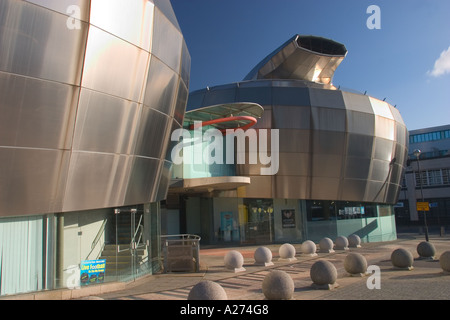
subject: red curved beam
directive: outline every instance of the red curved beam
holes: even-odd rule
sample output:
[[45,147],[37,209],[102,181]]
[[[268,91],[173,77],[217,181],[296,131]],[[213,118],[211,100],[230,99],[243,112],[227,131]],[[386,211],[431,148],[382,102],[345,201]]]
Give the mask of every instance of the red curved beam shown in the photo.
[[[241,129],[245,131],[246,130],[256,124],[257,122],[256,118],[249,116],[232,116],[234,117],[221,118],[202,122],[201,124],[202,128],[204,126],[221,123],[227,122],[231,122],[237,120],[246,120],[251,122],[242,127],[231,128],[229,128],[233,130],[236,129]],[[190,125],[189,130],[192,130],[196,128],[194,123]],[[227,129],[223,129],[220,131],[225,132],[226,130]]]

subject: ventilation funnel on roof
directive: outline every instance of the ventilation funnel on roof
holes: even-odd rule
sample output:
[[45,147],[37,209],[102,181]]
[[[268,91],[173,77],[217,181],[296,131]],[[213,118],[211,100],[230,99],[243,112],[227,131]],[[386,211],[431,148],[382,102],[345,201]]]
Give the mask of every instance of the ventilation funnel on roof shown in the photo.
[[298,79],[327,84],[331,84],[332,79],[335,71],[347,54],[347,50],[344,45],[329,39],[313,36],[306,36],[296,35],[264,59],[246,76],[244,80],[269,79]]

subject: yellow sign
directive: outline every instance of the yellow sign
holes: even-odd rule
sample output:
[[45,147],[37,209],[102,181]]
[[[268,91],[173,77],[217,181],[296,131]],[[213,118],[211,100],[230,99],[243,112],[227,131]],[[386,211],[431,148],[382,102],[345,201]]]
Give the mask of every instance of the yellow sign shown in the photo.
[[429,202],[417,202],[417,211],[427,211],[431,210],[429,208]]

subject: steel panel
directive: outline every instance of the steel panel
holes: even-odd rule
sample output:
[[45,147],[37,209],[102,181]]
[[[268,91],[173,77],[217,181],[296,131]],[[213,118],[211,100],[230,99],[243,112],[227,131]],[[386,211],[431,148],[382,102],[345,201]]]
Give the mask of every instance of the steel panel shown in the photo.
[[239,87],[237,92],[237,96],[236,100],[244,102],[252,102],[257,103],[263,106],[272,104],[272,91],[267,89],[266,87],[242,87],[245,83],[239,83]]
[[273,106],[272,109],[273,118],[273,122],[274,128],[283,129],[287,128],[298,129],[309,129],[310,127],[311,107],[295,106]]
[[378,137],[387,139],[391,140],[395,140],[396,135],[395,132],[395,123],[394,121],[381,116],[375,116],[375,136]]
[[326,108],[311,107],[311,117],[312,129],[317,130],[337,131],[344,132],[346,131],[346,114],[345,110]]
[[81,77],[81,69],[86,41],[88,25],[81,21],[79,30],[70,30],[66,24],[68,17],[55,12],[23,1],[9,0],[2,0],[0,4],[0,71],[4,71],[28,76],[71,84],[79,84]]
[[377,202],[381,203],[385,202],[386,197],[388,189],[388,185],[384,182],[376,181],[371,181],[369,180],[367,185],[365,197],[365,201],[372,202]]
[[184,39],[183,40],[182,47],[181,66],[180,75],[182,80],[187,88],[189,88],[190,81],[191,61],[191,57],[189,53],[188,48]]
[[373,136],[369,136],[349,133],[347,137],[347,156],[356,157],[367,158],[371,159],[373,152],[374,138]]
[[86,89],[81,90],[74,136],[73,149],[86,151],[125,154],[132,154],[134,151],[134,145],[136,138],[135,132],[139,119],[141,107],[135,102],[104,94],[94,91]]
[[177,73],[180,72],[183,38],[180,32],[157,7],[155,8],[154,27],[153,31],[152,54],[156,55],[161,60],[170,67]]
[[178,91],[177,96],[175,101],[175,105],[173,114],[173,118],[180,124],[183,124],[188,96],[189,95],[188,90],[182,81],[181,80],[178,87]]
[[[161,174],[160,161],[155,159],[147,158],[136,156],[133,163],[125,199],[125,205],[140,203],[144,203],[155,202]],[[154,183],[149,183],[150,181]]]
[[409,134],[407,129],[405,125],[403,125],[403,122],[399,123],[400,122],[396,122],[396,142],[404,146],[408,144],[406,143],[409,143]]
[[290,129],[279,129],[279,152],[305,153],[310,152],[311,147],[310,139],[311,141],[311,134],[312,134],[310,130]]
[[236,100],[236,96],[237,88],[235,87],[233,88],[229,88],[221,90],[216,90],[212,89],[207,91],[204,98],[203,103],[204,106],[209,106],[226,103],[235,102]]
[[62,208],[62,196],[64,180],[68,169],[69,161],[69,152],[61,150],[38,149],[24,148],[8,148],[0,147],[0,216],[4,217],[8,216],[51,213],[60,211]]
[[102,92],[141,103],[144,80],[148,70],[149,53],[131,44],[93,26],[89,28],[89,35],[84,66],[82,86],[94,90]]
[[73,86],[15,75],[0,72],[0,118],[0,146],[8,146],[42,148],[59,149],[69,149],[71,146],[73,127],[79,88]]
[[206,90],[199,90],[201,91],[196,91],[193,93],[189,94],[188,99],[186,110],[190,110],[198,108],[205,106],[205,105],[203,102],[206,94]]
[[327,154],[327,155],[315,153],[312,156],[312,177],[322,177],[337,178],[341,176],[342,172],[343,159],[342,155],[337,155]]
[[171,4],[171,0],[149,0],[152,1],[158,8],[170,21],[178,30],[180,30],[180,26],[179,25],[175,14]]
[[395,109],[397,108],[389,104],[388,105],[389,107],[394,119],[398,125],[405,125],[402,117],[398,109]]
[[346,109],[365,113],[374,114],[374,112],[368,96],[361,94],[354,93],[343,91],[342,92],[343,97],[346,107]]
[[[89,16],[91,0],[24,0],[27,2],[33,3],[37,5],[41,6],[71,17],[75,17],[80,20],[87,22],[89,21]],[[70,7],[74,5],[77,9]],[[77,17],[79,13],[79,18]]]
[[321,200],[338,199],[340,182],[340,178],[322,177],[311,177],[311,195],[309,199]]
[[312,139],[312,152],[315,154],[335,154],[342,155],[345,151],[346,134],[342,132],[324,131],[315,130],[311,132],[313,136]]
[[360,201],[364,198],[367,185],[367,180],[351,179],[345,179],[341,182],[340,193],[340,199],[348,201]]
[[[277,176],[273,177],[274,189],[269,198],[290,199],[301,199],[310,198],[311,188],[310,189],[311,182],[311,178],[307,176]],[[252,182],[253,186],[253,180]]]
[[168,116],[152,109],[144,106],[142,112],[137,136],[137,140],[135,154],[141,156],[155,158],[159,159],[165,156],[165,144],[169,143],[166,139],[167,132],[172,128],[172,122]]
[[172,115],[179,80],[179,76],[171,69],[157,58],[153,56],[151,60],[147,80],[144,98],[144,105],[160,111],[168,115]]
[[391,172],[389,181],[395,183],[399,181],[401,181],[404,168],[402,165],[396,164],[392,164]]
[[396,204],[399,197],[399,195],[401,191],[401,186],[396,184],[389,184],[388,186],[387,193],[385,198],[385,202],[391,204]]
[[256,119],[259,121],[251,128],[256,129],[269,129],[273,127],[272,122],[273,121],[272,110],[270,109],[266,109],[268,110],[264,110],[264,112],[261,117],[262,118]]
[[163,161],[160,181],[155,201],[161,201],[165,199],[166,199],[170,182],[171,182],[171,175],[173,164],[171,161]]
[[249,186],[242,187],[239,191],[242,197],[256,198],[271,198],[273,194],[272,190],[273,176],[250,176],[251,182]]
[[316,107],[334,108],[341,109],[345,109],[346,106],[341,91],[309,88],[309,94],[311,101],[311,106]]
[[375,133],[375,118],[374,114],[359,112],[355,111],[347,110],[346,117],[347,115],[347,131],[350,133],[362,134],[367,135],[373,137]]
[[393,158],[393,154],[394,142],[392,141],[377,137],[375,138],[374,153],[373,158],[390,162]]
[[147,51],[150,51],[151,45],[153,24],[154,6],[152,2],[144,0],[122,1],[124,0],[91,0],[90,9],[90,23],[95,26],[133,44]]
[[130,169],[133,157],[125,155],[84,152],[72,152],[71,160],[63,206],[63,211],[70,211],[119,206],[123,205],[128,180],[130,173]]
[[394,120],[394,118],[392,114],[391,109],[387,103],[383,101],[370,97],[369,98],[370,102],[374,111],[374,114],[388,119]]
[[278,175],[283,176],[307,176],[311,175],[311,154],[307,153],[283,153],[279,152],[279,166]]
[[345,176],[343,177],[350,179],[362,179],[367,180],[367,179],[369,175],[371,163],[371,159],[370,158],[348,157],[347,156],[345,163]]
[[273,105],[296,106],[310,106],[310,101],[308,88],[304,87],[305,88],[299,87],[290,87],[292,86],[284,87],[280,87],[274,86],[272,89]]
[[390,167],[389,162],[375,159],[373,159],[372,162],[372,167],[370,172],[369,179],[375,181],[387,181],[385,180],[389,178],[390,171]]

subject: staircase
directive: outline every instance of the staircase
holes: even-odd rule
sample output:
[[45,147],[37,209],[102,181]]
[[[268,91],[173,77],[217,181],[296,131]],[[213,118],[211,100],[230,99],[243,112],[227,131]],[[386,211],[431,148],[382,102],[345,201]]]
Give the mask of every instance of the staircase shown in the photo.
[[[116,277],[128,276],[136,272],[137,269],[143,264],[143,260],[148,256],[147,247],[143,245],[142,241],[143,223],[137,216],[134,222],[136,231],[133,235],[131,228],[131,220],[129,214],[118,214],[116,221],[117,226],[116,241],[119,244],[106,244],[103,249],[102,253],[98,259],[105,259],[106,261],[105,277]],[[140,241],[139,248],[133,250],[135,254],[133,262],[131,246],[132,238],[136,242]],[[134,263],[134,272],[132,269]]]
[[[114,277],[126,274],[131,274],[131,269],[133,265],[132,260],[133,259],[131,250],[129,249],[129,245],[111,245],[105,245],[105,246],[99,259],[105,259],[106,261],[105,277]],[[136,253],[135,260],[135,268],[139,268],[147,254],[147,249],[143,248],[141,249],[136,249],[135,252]],[[119,246],[120,252],[117,251]]]

